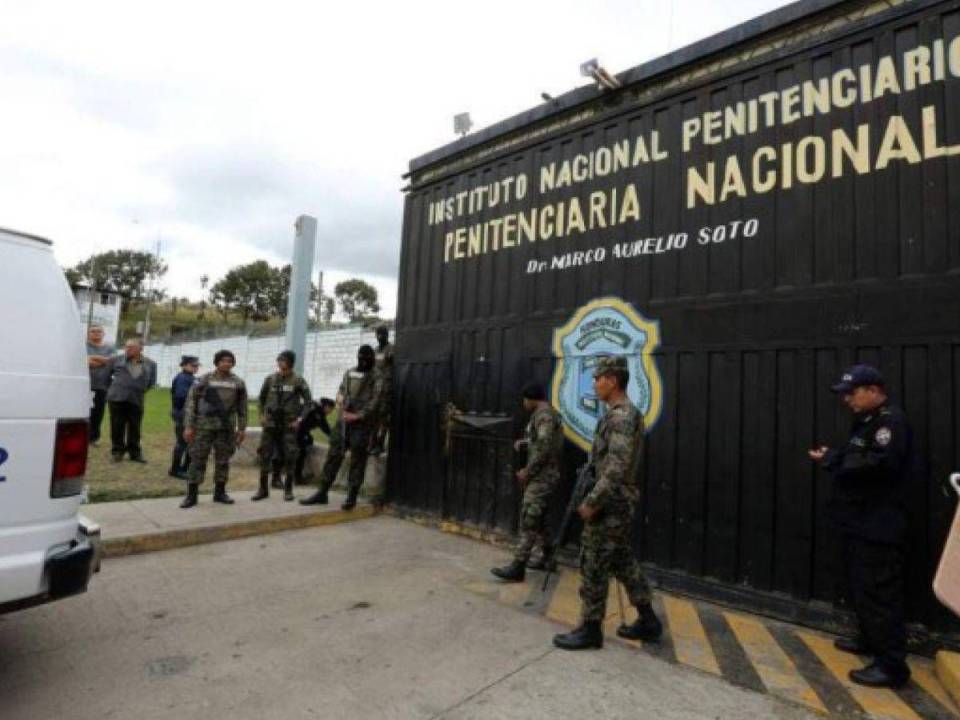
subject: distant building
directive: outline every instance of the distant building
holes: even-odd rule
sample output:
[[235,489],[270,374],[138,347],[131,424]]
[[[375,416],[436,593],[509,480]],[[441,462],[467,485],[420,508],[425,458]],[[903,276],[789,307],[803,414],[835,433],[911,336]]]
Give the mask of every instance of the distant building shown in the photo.
[[104,339],[107,343],[116,344],[119,334],[121,307],[121,297],[118,293],[107,291],[93,291],[87,287],[79,285],[73,287],[73,294],[78,307],[83,325],[86,329],[91,325],[101,325],[104,329],[105,334]]

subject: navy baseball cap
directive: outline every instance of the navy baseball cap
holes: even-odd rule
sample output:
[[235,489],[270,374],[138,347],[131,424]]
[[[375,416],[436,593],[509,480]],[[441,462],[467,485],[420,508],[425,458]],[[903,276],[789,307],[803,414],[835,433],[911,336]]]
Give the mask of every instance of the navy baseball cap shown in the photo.
[[180,365],[181,367],[185,365],[199,365],[199,359],[197,356],[187,355],[183,355],[181,358]]
[[867,386],[878,386],[883,387],[885,383],[881,373],[875,368],[869,365],[863,364],[859,364],[851,367],[844,371],[839,382],[831,387],[832,392],[840,394],[848,394],[858,387]]

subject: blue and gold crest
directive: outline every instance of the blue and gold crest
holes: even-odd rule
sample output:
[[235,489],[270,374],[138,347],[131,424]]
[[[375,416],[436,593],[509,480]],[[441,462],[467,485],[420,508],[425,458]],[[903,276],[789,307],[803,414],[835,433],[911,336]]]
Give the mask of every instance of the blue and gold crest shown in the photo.
[[606,409],[593,392],[593,370],[598,357],[614,355],[626,356],[630,373],[628,395],[644,416],[647,432],[651,430],[659,418],[662,405],[662,384],[653,353],[660,344],[659,323],[645,319],[632,305],[618,298],[608,297],[595,300],[578,310],[566,324],[554,331],[553,352],[557,361],[552,383],[552,403],[563,418],[565,435],[584,450],[589,450],[597,422]]

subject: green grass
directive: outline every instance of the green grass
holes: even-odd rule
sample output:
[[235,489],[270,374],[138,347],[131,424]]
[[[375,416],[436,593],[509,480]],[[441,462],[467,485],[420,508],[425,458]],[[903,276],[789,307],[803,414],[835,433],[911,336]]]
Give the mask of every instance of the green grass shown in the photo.
[[[229,313],[225,316],[216,308],[208,305],[201,319],[199,303],[179,304],[175,310],[170,302],[151,305],[151,335],[153,342],[173,336],[185,335],[197,338],[249,332],[261,335],[282,332],[282,320],[274,317],[264,321],[244,321],[239,314]],[[134,303],[128,308],[121,321],[121,333],[124,337],[135,336],[137,322],[145,320],[146,308],[145,303]]]
[[[168,476],[174,439],[174,424],[170,415],[171,405],[169,389],[155,388],[147,393],[142,429],[142,448],[148,464],[144,465],[125,460],[120,463],[113,463],[110,455],[109,410],[103,422],[99,447],[91,447],[88,461],[87,476],[89,487],[89,501],[97,502],[183,495],[184,485],[182,481]],[[233,489],[252,489],[256,486],[258,474],[255,468],[232,466],[229,487]],[[259,416],[255,402],[249,404],[248,426],[259,426]],[[211,490],[212,460],[207,469],[208,476],[202,489]]]

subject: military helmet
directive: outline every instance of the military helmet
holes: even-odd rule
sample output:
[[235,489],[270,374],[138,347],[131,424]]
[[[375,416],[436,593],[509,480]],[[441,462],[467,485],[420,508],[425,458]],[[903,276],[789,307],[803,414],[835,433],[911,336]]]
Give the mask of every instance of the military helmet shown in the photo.
[[617,374],[630,371],[629,370],[626,360],[623,356],[606,356],[598,358],[593,374],[595,378],[605,375],[612,374]]

